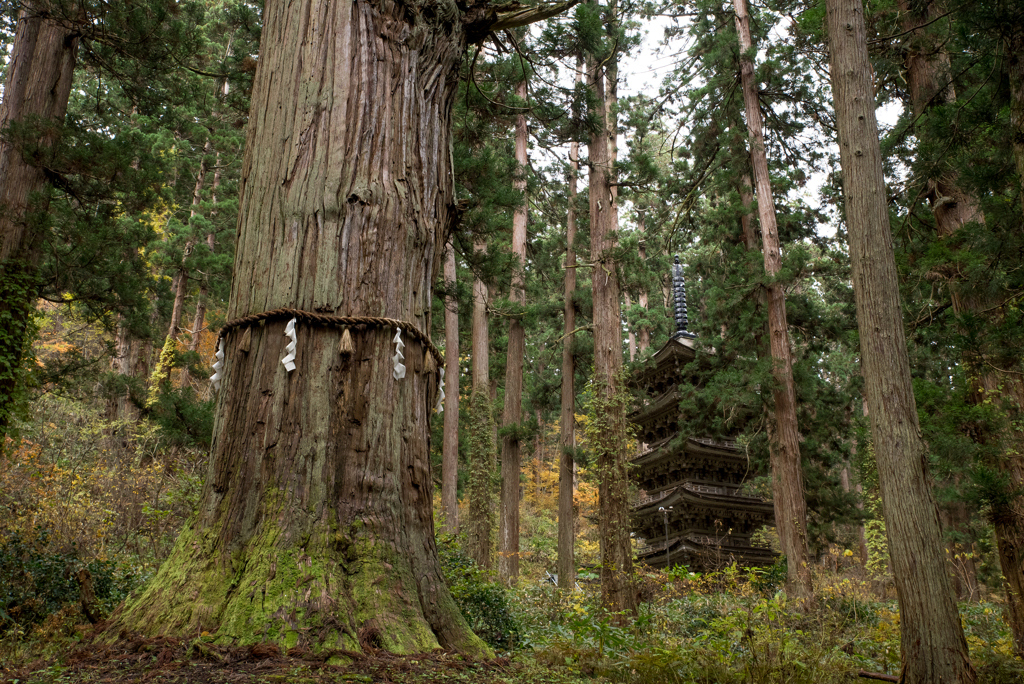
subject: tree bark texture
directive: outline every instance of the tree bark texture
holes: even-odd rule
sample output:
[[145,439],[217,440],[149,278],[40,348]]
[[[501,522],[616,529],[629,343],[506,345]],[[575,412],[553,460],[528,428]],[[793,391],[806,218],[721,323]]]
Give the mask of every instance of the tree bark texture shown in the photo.
[[780,243],[767,163],[757,85],[755,81],[749,16],[745,0],[734,0],[736,26],[739,39],[742,87],[762,241],[765,271],[770,281],[766,287],[770,348],[773,364],[773,421],[771,458],[773,499],[781,549],[787,560],[787,589],[792,596],[802,602],[813,601],[813,588],[810,570],[806,520],[806,501],[804,493],[796,409],[796,399],[783,286],[776,279],[781,269]]
[[1017,23],[1011,29],[1006,49],[1010,86],[1010,118],[1012,134],[1014,156],[1020,185],[1022,201],[1022,209],[1024,209],[1024,25]]
[[458,300],[449,293],[454,292],[457,280],[456,256],[453,241],[447,246],[444,273],[446,288],[449,294],[445,300],[445,347],[446,391],[443,424],[442,467],[442,520],[444,534],[455,535],[459,534],[459,517],[457,493],[458,468],[459,427],[460,364],[459,355],[459,329]]
[[[509,434],[502,439],[500,508],[498,538],[498,576],[506,585],[519,577],[519,546],[521,445],[517,434]],[[522,202],[513,214],[512,252],[515,262],[511,280],[510,301],[520,306],[526,305],[524,273],[526,255],[528,208],[526,198],[527,148],[528,128],[525,114],[519,114],[516,121],[515,154],[518,174],[513,184],[516,190],[524,195]],[[503,428],[518,427],[522,420],[523,367],[525,348],[525,332],[520,317],[510,318],[508,337],[503,419]],[[527,84],[525,78],[516,87],[516,96],[525,102],[527,96]]]
[[[561,404],[560,411],[558,517],[558,550],[557,568],[560,589],[570,589],[574,586],[576,569],[574,552],[575,536],[574,492],[575,408],[575,361],[574,350],[576,271],[575,241],[576,237],[576,189],[579,161],[579,143],[574,141],[570,145],[568,188],[568,201],[564,287],[564,329],[561,374]],[[582,63],[577,61],[577,82],[581,81]]]
[[946,564],[938,515],[927,472],[927,448],[921,438],[905,340],[874,105],[874,95],[861,0],[826,0],[830,51],[830,67],[838,132],[864,380],[894,576],[900,606],[902,670],[900,679],[907,684],[974,682],[976,678],[970,662]]
[[[284,369],[284,320],[234,330],[227,336],[224,377],[218,398],[210,469],[197,514],[185,527],[170,557],[141,597],[126,607],[109,630],[188,635],[209,631],[223,644],[268,641],[317,649],[380,647],[396,653],[423,652],[442,646],[478,655],[490,652],[467,626],[444,583],[434,542],[428,440],[438,374],[426,371],[423,346],[405,335],[405,379],[393,379],[394,329],[361,324],[349,327],[355,351],[341,354],[339,331],[299,323],[295,371]],[[254,86],[240,192],[240,215],[228,320],[285,306],[334,314],[381,316],[405,320],[429,332],[432,283],[441,263],[444,235],[454,216],[449,138],[451,109],[465,37],[461,23],[443,11],[425,12],[394,1],[269,0],[264,10],[263,42]]]
[[[472,384],[467,431],[467,450],[470,471],[467,491],[469,506],[466,530],[470,555],[482,569],[490,569],[493,565],[493,532],[495,520],[494,495],[492,482],[496,464],[496,432],[491,395],[489,357],[488,286],[481,278],[475,277],[473,289],[472,347]],[[476,242],[475,251],[483,253],[487,246],[482,242]]]
[[79,39],[68,28],[49,18],[29,2],[19,16],[0,108],[0,328],[4,331],[0,335],[0,449],[3,442],[13,405],[23,353],[29,342],[30,317],[36,305],[37,275],[47,223],[45,215],[49,205],[50,189],[45,170],[59,140],[68,105]]
[[630,537],[628,484],[628,429],[625,412],[626,406],[621,386],[623,362],[620,291],[613,251],[617,243],[617,203],[612,188],[610,149],[604,65],[591,57],[588,61],[588,83],[598,110],[595,118],[603,124],[592,134],[588,145],[591,252],[595,266],[592,277],[594,352],[594,420],[601,438],[594,445],[599,483],[599,531],[602,553],[601,572],[602,602],[611,612],[636,611],[636,599],[632,581],[632,551]]

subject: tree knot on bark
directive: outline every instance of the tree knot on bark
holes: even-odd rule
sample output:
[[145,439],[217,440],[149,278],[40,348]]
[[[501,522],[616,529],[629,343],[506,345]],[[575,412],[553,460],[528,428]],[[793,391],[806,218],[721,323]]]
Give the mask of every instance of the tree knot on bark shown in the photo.
[[280,308],[258,313],[228,321],[221,329],[218,338],[218,344],[233,330],[270,320],[289,320],[293,318],[314,326],[341,328],[345,326],[361,325],[381,327],[401,328],[406,335],[422,344],[430,353],[436,361],[436,369],[444,366],[444,357],[432,342],[429,337],[411,322],[383,317],[365,316],[341,316],[311,312],[292,308]]

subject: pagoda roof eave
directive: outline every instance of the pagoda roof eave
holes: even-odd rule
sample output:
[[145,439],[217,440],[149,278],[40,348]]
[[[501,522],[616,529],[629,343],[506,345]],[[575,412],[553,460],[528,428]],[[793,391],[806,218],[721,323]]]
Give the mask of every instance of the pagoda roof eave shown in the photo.
[[733,510],[761,513],[768,516],[774,516],[774,504],[770,501],[766,501],[760,498],[733,494],[722,494],[700,491],[695,489],[687,482],[672,489],[666,490],[662,496],[633,507],[633,517],[642,517],[657,514],[660,508],[667,506],[708,507],[723,507]]
[[704,438],[687,437],[683,440],[678,440],[678,434],[663,439],[653,444],[651,448],[631,460],[632,466],[644,466],[654,464],[662,460],[676,456],[682,451],[689,453],[703,455],[710,455],[725,460],[740,462],[746,462],[747,458],[739,446],[731,442],[718,441]]
[[719,544],[712,546],[696,539],[690,534],[684,534],[668,541],[650,545],[647,549],[637,552],[636,561],[657,568],[665,565],[666,547],[669,556],[679,558],[681,554],[694,553],[702,553],[712,558],[731,558],[743,565],[771,565],[780,556],[769,548],[753,546],[739,546],[728,543],[728,538],[721,540]]
[[628,380],[627,384],[632,387],[640,387],[646,385],[650,378],[668,371],[672,367],[686,364],[696,359],[696,339],[680,336],[670,338],[658,351],[653,354],[650,360],[653,364],[636,373]]
[[647,405],[640,408],[627,416],[627,420],[631,423],[638,425],[643,425],[660,417],[668,413],[679,414],[679,405],[681,397],[677,387],[661,394]]

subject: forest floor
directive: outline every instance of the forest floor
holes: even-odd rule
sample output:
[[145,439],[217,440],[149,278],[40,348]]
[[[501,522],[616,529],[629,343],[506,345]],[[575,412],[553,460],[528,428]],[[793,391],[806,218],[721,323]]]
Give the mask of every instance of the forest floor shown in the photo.
[[395,656],[381,651],[364,654],[343,652],[327,657],[296,649],[283,653],[274,643],[238,648],[220,647],[197,640],[192,641],[160,637],[126,640],[110,645],[92,643],[87,629],[62,649],[49,648],[49,655],[19,667],[0,669],[0,684],[237,684],[341,684],[345,683],[444,684],[572,684],[579,681],[569,670],[545,668],[528,659],[499,658],[483,662],[468,661],[457,654],[443,651],[406,657]]

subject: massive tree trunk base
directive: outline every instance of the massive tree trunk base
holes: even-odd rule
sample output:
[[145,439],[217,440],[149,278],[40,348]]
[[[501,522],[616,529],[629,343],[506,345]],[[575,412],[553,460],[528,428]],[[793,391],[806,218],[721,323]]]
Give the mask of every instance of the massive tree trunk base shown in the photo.
[[[108,635],[113,636],[123,629],[133,633],[193,636],[207,632],[221,644],[239,645],[271,641],[285,648],[302,647],[317,651],[336,649],[359,651],[367,645],[398,654],[425,652],[446,646],[474,657],[490,657],[490,651],[474,634],[452,622],[431,623],[423,613],[417,593],[416,571],[391,544],[374,539],[358,522],[344,532],[325,528],[301,546],[281,547],[285,534],[281,529],[266,529],[235,558],[223,559],[216,552],[216,535],[188,526],[182,533],[171,557],[144,593],[116,615]],[[434,606],[438,615],[459,613],[446,591],[434,597],[449,605]]]

